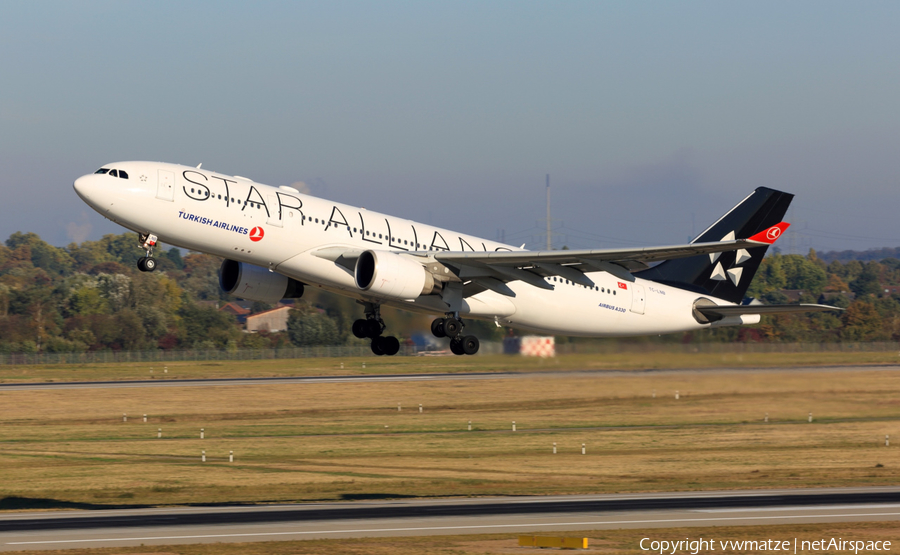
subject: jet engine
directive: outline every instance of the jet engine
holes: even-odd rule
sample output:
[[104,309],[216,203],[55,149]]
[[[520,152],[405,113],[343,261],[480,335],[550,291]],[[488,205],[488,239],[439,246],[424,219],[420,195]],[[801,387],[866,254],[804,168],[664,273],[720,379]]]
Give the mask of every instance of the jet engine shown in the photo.
[[398,300],[411,300],[423,295],[429,294],[440,288],[440,283],[436,283],[431,273],[425,270],[422,264],[404,256],[392,252],[368,250],[364,252],[358,257],[354,271],[355,283],[360,290],[368,292],[378,296]]
[[271,304],[285,298],[300,298],[304,290],[303,284],[291,278],[258,266],[226,259],[222,264],[220,270],[220,286],[227,293],[247,300],[264,302]]

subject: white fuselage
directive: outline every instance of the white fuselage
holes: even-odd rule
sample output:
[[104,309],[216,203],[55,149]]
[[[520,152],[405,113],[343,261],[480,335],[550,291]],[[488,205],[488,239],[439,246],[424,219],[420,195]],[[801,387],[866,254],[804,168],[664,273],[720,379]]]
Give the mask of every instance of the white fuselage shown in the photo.
[[[439,296],[425,295],[409,301],[386,301],[359,290],[351,270],[312,253],[330,247],[357,251],[372,250],[417,253],[426,262],[428,253],[443,251],[486,251],[522,249],[444,229],[310,196],[287,187],[275,187],[198,168],[155,162],[122,162],[104,166],[126,172],[128,179],[95,173],[78,178],[74,186],[80,197],[105,217],[133,231],[156,234],[161,242],[271,269],[299,281],[352,297],[425,312],[444,313],[448,309]],[[516,280],[507,285],[516,294],[512,298],[488,290],[463,300],[461,314],[550,334],[590,336],[627,336],[669,333],[707,328],[710,324],[700,324],[692,317],[692,303],[701,295],[639,278],[627,283],[606,272],[587,273],[597,288],[590,288],[555,277],[546,278],[555,288],[549,291]],[[721,320],[716,325],[753,323],[746,317]]]

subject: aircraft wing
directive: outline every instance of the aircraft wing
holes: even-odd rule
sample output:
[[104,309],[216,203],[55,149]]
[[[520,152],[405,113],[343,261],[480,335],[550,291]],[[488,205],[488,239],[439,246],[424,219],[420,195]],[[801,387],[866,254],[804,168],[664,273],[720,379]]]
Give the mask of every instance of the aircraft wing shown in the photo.
[[[463,295],[467,297],[488,289],[507,296],[516,296],[505,283],[516,281],[522,281],[539,288],[551,290],[555,287],[546,280],[546,276],[557,276],[587,287],[596,285],[584,272],[604,271],[624,281],[635,281],[632,272],[647,269],[648,263],[707,254],[711,256],[724,252],[766,246],[772,243],[789,224],[781,223],[777,234],[762,232],[749,238],[668,246],[621,249],[539,251],[497,251],[489,252],[467,251],[413,252],[408,256],[426,257],[451,268],[466,285]],[[362,251],[340,247],[327,247],[313,252],[315,256],[333,261],[352,272],[354,262]]]
[[646,263],[679,258],[763,246],[767,243],[748,239],[656,247],[643,247],[628,249],[570,250],[536,251],[500,251],[488,252],[466,251],[447,251],[434,254],[434,258],[442,262],[477,263],[518,267],[544,263],[572,265],[588,264],[592,261],[618,263],[624,265],[637,264],[645,267]]
[[726,241],[655,247],[645,247],[626,249],[573,250],[549,251],[442,252],[431,254],[435,259],[443,264],[457,268],[461,279],[474,281],[485,288],[506,294],[506,288],[496,285],[519,280],[544,289],[553,289],[552,285],[544,280],[544,276],[558,276],[588,287],[594,286],[593,281],[583,272],[605,271],[625,281],[635,281],[631,272],[649,268],[648,263],[764,246],[766,242],[751,238]]
[[736,306],[731,305],[725,306],[697,306],[696,310],[708,317],[723,317],[746,315],[754,315],[798,313],[829,311],[844,311],[840,308],[826,305],[816,304],[781,304],[775,305],[751,304]]

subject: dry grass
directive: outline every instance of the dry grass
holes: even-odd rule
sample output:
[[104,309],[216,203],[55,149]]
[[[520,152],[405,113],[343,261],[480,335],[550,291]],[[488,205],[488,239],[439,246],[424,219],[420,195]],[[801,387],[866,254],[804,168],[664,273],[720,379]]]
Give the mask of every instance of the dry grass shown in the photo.
[[[546,552],[531,548],[519,548],[516,534],[370,538],[282,542],[226,543],[162,546],[146,546],[126,548],[78,549],[64,551],[67,555],[118,555],[133,554],[156,555],[329,555],[335,553],[369,555],[418,555],[423,553],[455,555],[519,554],[524,555]],[[637,530],[590,530],[577,532],[564,532],[565,537],[589,537],[589,549],[578,553],[602,553],[615,555],[648,554],[640,548],[641,538],[679,540],[683,539],[748,540],[758,541],[767,539],[816,541],[821,539],[840,538],[844,540],[891,541],[894,549],[900,539],[900,522],[801,524],[777,526],[719,527]],[[52,553],[47,551],[24,551],[22,555],[34,555]],[[716,546],[716,552],[729,554],[736,552]],[[797,553],[810,553],[799,549]]]
[[[208,387],[15,391],[0,393],[0,499],[0,509],[64,506],[66,502],[96,506],[241,502],[280,502],[412,496],[460,496],[895,484],[900,477],[900,449],[883,447],[885,433],[900,441],[900,373],[894,370],[829,370],[657,374],[592,378],[564,375],[466,381],[261,385]],[[208,463],[200,463],[200,450],[206,450]],[[230,450],[235,451],[235,463],[226,462]],[[805,421],[812,410],[815,423]],[[555,441],[560,453],[550,453]],[[583,442],[589,454],[579,454]]]
[[898,352],[829,352],[807,353],[692,353],[657,351],[650,349],[646,351],[558,356],[551,359],[529,358],[515,356],[441,357],[392,357],[283,359],[242,361],[97,364],[29,366],[0,366],[0,382],[49,382],[72,381],[221,378],[277,376],[340,375],[357,375],[395,373],[532,371],[549,371],[599,369],[730,368],[750,368],[882,365],[900,363]]

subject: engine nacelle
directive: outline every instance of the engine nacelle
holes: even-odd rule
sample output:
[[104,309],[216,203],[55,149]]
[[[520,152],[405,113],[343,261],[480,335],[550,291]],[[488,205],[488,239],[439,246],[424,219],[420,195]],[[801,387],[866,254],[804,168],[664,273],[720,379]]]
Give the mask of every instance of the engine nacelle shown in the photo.
[[376,251],[370,250],[362,253],[357,260],[354,271],[355,283],[360,290],[369,292],[377,296],[400,300],[409,300],[434,292],[437,287],[434,278],[420,263],[398,254],[387,251]]
[[220,286],[227,293],[247,300],[264,302],[271,304],[285,298],[301,298],[304,289],[302,283],[281,274],[270,271],[266,268],[226,259],[222,264],[220,270]]

